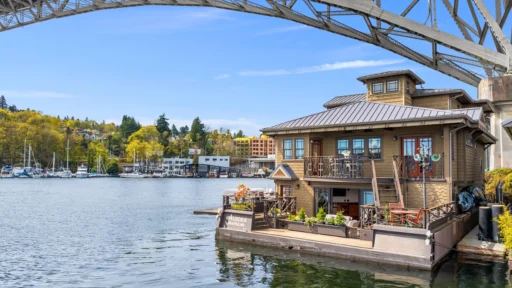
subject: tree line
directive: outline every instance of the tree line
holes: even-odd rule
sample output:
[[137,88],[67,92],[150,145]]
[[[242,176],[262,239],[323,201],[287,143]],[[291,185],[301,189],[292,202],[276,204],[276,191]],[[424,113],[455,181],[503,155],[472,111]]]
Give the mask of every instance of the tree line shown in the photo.
[[[233,133],[228,129],[221,128],[212,130],[197,117],[193,120],[190,127],[186,125],[179,128],[169,122],[164,113],[158,117],[154,125],[143,126],[133,116],[124,115],[120,125],[112,123],[98,122],[89,119],[81,120],[77,118],[66,116],[62,118],[48,115],[32,110],[10,109],[4,98],[0,98],[0,165],[6,165],[23,166],[24,140],[31,146],[33,153],[32,164],[34,159],[44,167],[52,168],[53,156],[54,151],[56,156],[56,168],[65,167],[66,149],[69,140],[69,161],[72,170],[82,163],[96,171],[98,155],[103,161],[105,166],[112,171],[118,171],[119,162],[131,162],[137,159],[142,161],[149,160],[159,160],[163,157],[189,157],[189,149],[196,149],[195,158],[199,155],[232,155],[234,149],[232,140],[237,137],[245,137],[243,130]],[[100,137],[90,137],[86,135],[95,135]]]

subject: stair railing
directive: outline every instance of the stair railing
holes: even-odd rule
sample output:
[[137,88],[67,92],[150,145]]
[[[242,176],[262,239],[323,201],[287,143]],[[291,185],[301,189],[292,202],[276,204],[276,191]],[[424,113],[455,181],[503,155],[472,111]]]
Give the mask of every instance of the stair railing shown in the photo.
[[375,165],[374,160],[371,160],[372,168],[372,188],[374,192],[375,204],[378,208],[380,205],[380,198],[378,188],[378,183],[376,175]]
[[398,166],[395,158],[394,157],[393,162],[394,178],[394,182],[396,190],[397,195],[398,193],[399,203],[400,203],[402,208],[406,207],[404,205],[404,204],[402,192],[399,175],[398,168]]

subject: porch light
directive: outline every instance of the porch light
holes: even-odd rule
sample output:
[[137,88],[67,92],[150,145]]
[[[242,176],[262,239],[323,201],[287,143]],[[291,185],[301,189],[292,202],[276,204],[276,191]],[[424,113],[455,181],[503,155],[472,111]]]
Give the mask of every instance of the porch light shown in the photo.
[[296,189],[298,189],[300,188],[300,184],[296,184],[295,188],[296,186]]
[[393,141],[396,141],[397,140],[397,136],[393,136]]

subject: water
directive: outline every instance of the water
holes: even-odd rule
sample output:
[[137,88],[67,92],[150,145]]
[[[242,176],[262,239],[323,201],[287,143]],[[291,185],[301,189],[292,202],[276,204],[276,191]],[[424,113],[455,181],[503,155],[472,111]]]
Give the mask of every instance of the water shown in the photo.
[[215,216],[191,214],[196,209],[220,207],[222,190],[236,187],[241,182],[253,187],[266,187],[262,179],[119,179],[0,179],[0,287],[238,287],[490,287],[509,287],[505,264],[457,259],[456,254],[435,272],[409,271],[389,266],[368,264],[243,244],[214,241]]

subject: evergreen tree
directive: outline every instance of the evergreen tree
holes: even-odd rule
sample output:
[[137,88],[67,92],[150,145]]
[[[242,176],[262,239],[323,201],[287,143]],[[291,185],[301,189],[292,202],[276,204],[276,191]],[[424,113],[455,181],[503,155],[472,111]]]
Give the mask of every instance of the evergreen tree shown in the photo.
[[161,115],[160,115],[157,121],[156,126],[157,131],[161,134],[165,132],[171,132],[171,131],[169,127],[168,119],[165,117],[165,113]]
[[3,95],[1,96],[0,97],[0,108],[4,109],[8,109],[9,107],[6,101],[6,99],[4,95]]
[[232,136],[234,137],[232,138],[242,138],[246,137],[243,132],[244,131],[240,130]]
[[141,125],[132,117],[125,115],[124,114],[120,128],[120,132],[123,138],[128,139],[128,137],[141,128]]
[[177,137],[180,133],[179,131],[173,123],[171,130],[172,134],[172,136]]
[[14,105],[12,105],[7,108],[12,112],[18,112],[18,110],[16,106]]
[[184,135],[187,135],[189,133],[189,129],[188,125],[186,125],[182,127],[181,126],[179,131],[180,135],[186,136]]
[[203,124],[199,118],[200,117],[196,117],[193,121],[190,131],[190,138],[193,144],[200,142],[206,135],[205,125]]

